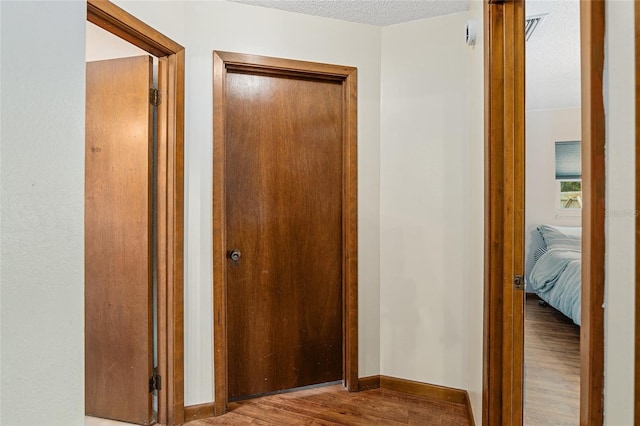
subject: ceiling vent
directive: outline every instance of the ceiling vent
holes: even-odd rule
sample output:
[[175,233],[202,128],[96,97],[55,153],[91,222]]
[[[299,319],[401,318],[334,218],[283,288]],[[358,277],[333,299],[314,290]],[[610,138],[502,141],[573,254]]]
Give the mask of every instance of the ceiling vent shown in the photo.
[[526,18],[525,27],[525,40],[528,41],[536,29],[542,21],[548,14],[541,14],[539,15],[531,16]]

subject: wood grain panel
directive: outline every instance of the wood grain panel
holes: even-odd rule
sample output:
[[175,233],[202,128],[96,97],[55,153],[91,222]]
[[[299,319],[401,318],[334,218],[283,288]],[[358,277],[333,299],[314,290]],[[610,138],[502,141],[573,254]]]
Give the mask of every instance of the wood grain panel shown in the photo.
[[226,83],[226,202],[227,250],[239,248],[243,254],[238,262],[227,261],[227,313],[229,394],[232,398],[338,380],[342,378],[342,140],[342,88],[341,83],[228,72]]
[[[231,213],[227,205],[227,194],[221,182],[226,182],[228,149],[225,145],[228,118],[225,108],[228,75],[253,75],[275,79],[286,79],[301,82],[316,82],[328,87],[333,86],[341,88],[335,95],[340,101],[339,154],[342,158],[339,165],[339,208],[340,214],[338,228],[341,234],[339,271],[341,286],[339,297],[341,322],[340,331],[343,337],[338,343],[341,348],[339,374],[338,378],[342,378],[347,389],[356,390],[358,385],[357,374],[357,177],[356,68],[214,51],[214,153],[213,182],[214,314],[214,348],[215,408],[217,416],[225,412],[228,395],[228,365],[229,361],[227,316],[229,311],[227,304],[229,289],[227,285],[230,268],[226,257],[229,246],[226,225]],[[291,170],[299,174],[299,165],[290,164]],[[285,198],[289,195],[286,190],[280,195]]]
[[153,365],[152,335],[151,234],[152,230],[151,211],[151,108],[149,101],[153,63],[149,56],[87,63],[85,191],[85,406],[87,415],[110,418],[147,425],[151,420],[151,397],[149,386]]

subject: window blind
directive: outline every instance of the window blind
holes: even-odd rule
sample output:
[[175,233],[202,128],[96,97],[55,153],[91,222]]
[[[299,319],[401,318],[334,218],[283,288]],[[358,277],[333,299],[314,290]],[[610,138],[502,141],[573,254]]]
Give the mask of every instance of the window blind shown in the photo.
[[557,141],[555,144],[555,169],[556,179],[581,179],[581,145],[580,141]]

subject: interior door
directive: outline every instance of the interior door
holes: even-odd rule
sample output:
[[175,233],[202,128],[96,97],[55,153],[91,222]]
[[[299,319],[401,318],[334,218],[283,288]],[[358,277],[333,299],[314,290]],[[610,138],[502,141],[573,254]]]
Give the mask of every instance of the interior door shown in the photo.
[[85,212],[85,410],[87,415],[147,425],[152,422],[152,403],[149,383],[153,367],[152,290],[152,182],[152,108],[149,101],[149,92],[152,82],[152,57],[138,57],[92,62],[87,64],[86,81]]
[[229,71],[226,76],[225,103],[225,169],[227,265],[227,301],[228,395],[230,399],[342,379],[342,340],[342,172],[343,92],[341,83],[298,76]]

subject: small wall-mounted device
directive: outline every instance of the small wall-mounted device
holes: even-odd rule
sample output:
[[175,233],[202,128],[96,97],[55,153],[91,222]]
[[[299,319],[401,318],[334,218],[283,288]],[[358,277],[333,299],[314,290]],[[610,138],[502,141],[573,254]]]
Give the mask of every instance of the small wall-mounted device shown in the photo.
[[475,45],[476,41],[477,33],[477,21],[473,20],[469,20],[466,25],[465,36],[465,40],[467,45],[471,46]]

